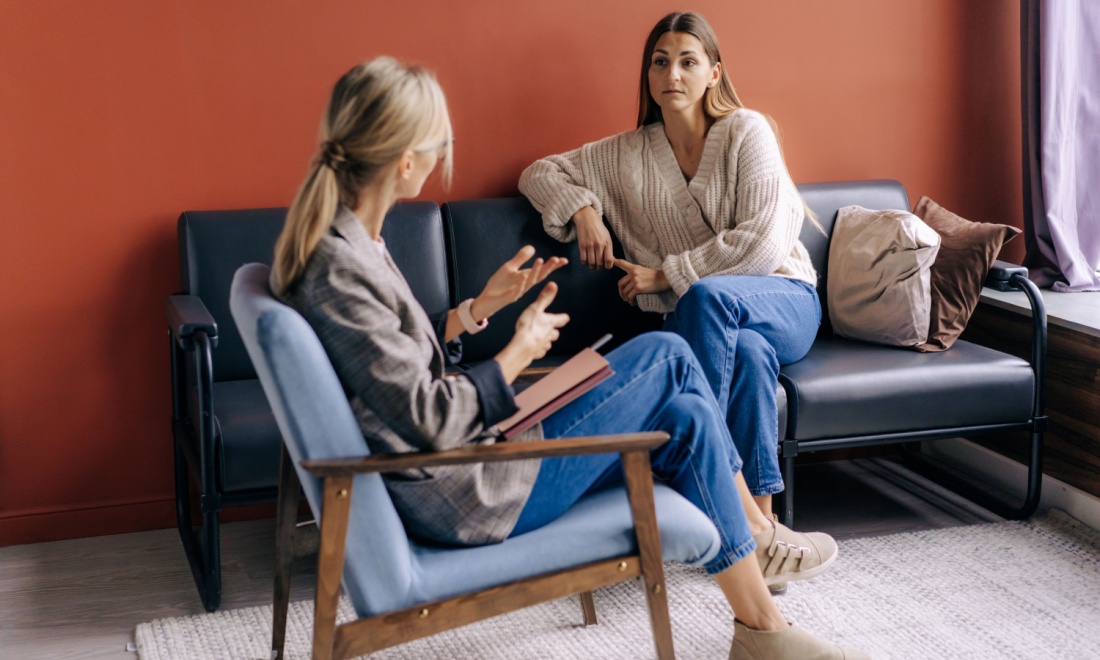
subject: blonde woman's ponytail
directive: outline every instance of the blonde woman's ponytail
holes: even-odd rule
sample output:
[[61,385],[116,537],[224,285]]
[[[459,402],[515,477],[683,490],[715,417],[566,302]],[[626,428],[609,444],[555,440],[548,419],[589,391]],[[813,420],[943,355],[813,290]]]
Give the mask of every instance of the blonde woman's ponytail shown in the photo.
[[287,293],[288,288],[301,276],[311,254],[332,223],[340,202],[340,195],[335,172],[328,166],[318,160],[313,163],[309,174],[301,185],[289,210],[285,226],[276,243],[272,275],[272,288],[280,295]]
[[452,132],[444,95],[434,76],[420,67],[402,65],[390,57],[379,57],[351,69],[336,83],[320,128],[320,144],[307,177],[298,190],[275,248],[271,284],[276,294],[285,295],[300,279],[317,245],[329,230],[340,205],[355,209],[365,188],[385,168],[395,162],[401,154],[435,136],[442,135],[445,160],[442,170],[445,184],[450,181]]

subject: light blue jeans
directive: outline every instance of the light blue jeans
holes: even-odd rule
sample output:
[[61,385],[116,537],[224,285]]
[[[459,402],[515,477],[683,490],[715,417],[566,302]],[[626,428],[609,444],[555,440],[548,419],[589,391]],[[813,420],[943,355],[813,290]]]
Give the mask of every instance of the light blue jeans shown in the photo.
[[[542,421],[545,438],[557,438],[660,430],[668,432],[671,440],[650,452],[653,473],[704,512],[720,532],[721,550],[705,567],[709,574],[721,572],[756,549],[733,477],[742,466],[710,388],[690,347],[678,336],[657,331],[634,338],[607,355],[615,375]],[[618,453],[543,459],[535,485],[511,535],[517,535],[536,529],[558,518],[585,494],[623,483],[621,460]]]
[[807,283],[776,276],[710,276],[695,282],[679,300],[674,312],[666,318],[664,330],[683,336],[695,353],[721,411],[726,411],[725,418],[738,453],[744,460],[743,472],[751,493],[760,496],[781,492],[784,487],[779,465],[776,391],[780,365],[796,362],[806,355],[816,336],[821,319],[821,308],[816,289]]

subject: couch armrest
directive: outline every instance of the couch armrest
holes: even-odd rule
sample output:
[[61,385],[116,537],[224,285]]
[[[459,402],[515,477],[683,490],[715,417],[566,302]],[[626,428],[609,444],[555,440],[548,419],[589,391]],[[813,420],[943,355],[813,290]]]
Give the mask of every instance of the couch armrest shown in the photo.
[[218,335],[217,324],[199,297],[191,295],[176,294],[167,297],[165,304],[165,312],[167,321],[174,340],[183,350],[190,350],[194,348],[192,338],[196,332],[204,332],[209,340],[212,347],[216,347]]
[[314,476],[321,478],[376,472],[395,472],[409,469],[473,463],[506,461],[574,455],[647,451],[666,442],[670,436],[664,432],[640,433],[555,439],[541,442],[501,442],[489,445],[473,445],[441,452],[417,452],[378,454],[367,456],[304,461],[300,464]]
[[985,282],[985,286],[1001,291],[1021,290],[1021,287],[1013,284],[1012,279],[1015,275],[1020,275],[1024,278],[1028,278],[1028,268],[999,260],[995,261],[990,269]]
[[1034,417],[1037,425],[1045,425],[1046,420],[1044,408],[1045,364],[1047,348],[1047,316],[1044,300],[1038,288],[1029,278],[1028,268],[998,260],[993,263],[986,280],[985,286],[1001,291],[1022,291],[1028,300],[1031,308],[1032,330],[1031,364],[1035,377]]

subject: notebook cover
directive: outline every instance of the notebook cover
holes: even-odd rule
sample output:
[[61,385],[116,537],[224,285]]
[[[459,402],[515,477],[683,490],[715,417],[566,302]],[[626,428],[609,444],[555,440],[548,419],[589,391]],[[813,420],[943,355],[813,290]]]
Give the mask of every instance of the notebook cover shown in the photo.
[[610,367],[608,366],[541,407],[504,432],[505,438],[509,440],[552,414],[565,405],[577,398],[614,374]]
[[497,425],[509,439],[541,420],[612,375],[612,371],[606,359],[597,352],[589,348],[585,348],[572,358],[515,397],[515,402],[520,411]]

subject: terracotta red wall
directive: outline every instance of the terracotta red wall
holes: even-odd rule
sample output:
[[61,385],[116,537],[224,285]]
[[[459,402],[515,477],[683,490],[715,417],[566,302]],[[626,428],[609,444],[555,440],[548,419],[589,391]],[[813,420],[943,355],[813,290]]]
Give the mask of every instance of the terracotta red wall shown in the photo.
[[[287,205],[315,145],[316,127],[331,84],[354,62],[385,52],[435,69],[450,98],[458,142],[454,188],[448,193],[429,187],[424,196],[437,200],[515,194],[518,174],[533,158],[633,127],[642,42],[651,25],[672,6],[650,0],[559,0],[534,4],[477,0],[298,2],[284,1],[0,0],[0,545],[172,526],[168,359],[162,303],[178,284],[174,222],[181,210]],[[714,24],[741,99],[779,121],[792,174],[798,182],[881,177],[901,179],[914,200],[924,193],[967,217],[1021,225],[1018,21],[1016,3],[945,0],[837,0],[833,2],[699,0],[693,5]]]

